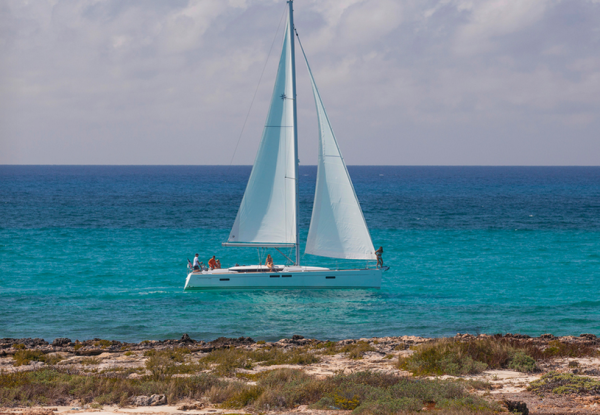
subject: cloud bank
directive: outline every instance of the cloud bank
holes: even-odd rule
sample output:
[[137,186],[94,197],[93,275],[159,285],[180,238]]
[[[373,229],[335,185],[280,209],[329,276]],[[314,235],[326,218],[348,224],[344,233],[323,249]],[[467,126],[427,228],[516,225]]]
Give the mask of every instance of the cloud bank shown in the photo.
[[[295,0],[295,21],[347,164],[522,165],[600,165],[600,1],[593,0]],[[201,0],[197,1],[99,0],[17,0],[0,4],[0,164],[229,164],[265,63],[266,69],[232,164],[251,164],[258,147],[275,73],[283,26],[276,32],[287,7],[284,0]],[[313,99],[301,56],[297,54],[300,155],[302,164],[316,164],[317,132]]]

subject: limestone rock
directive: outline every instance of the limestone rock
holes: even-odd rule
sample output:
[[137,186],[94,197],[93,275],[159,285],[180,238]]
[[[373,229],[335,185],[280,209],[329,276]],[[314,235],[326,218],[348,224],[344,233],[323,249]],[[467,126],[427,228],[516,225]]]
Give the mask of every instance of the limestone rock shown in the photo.
[[131,398],[132,405],[137,406],[153,406],[166,405],[166,396],[163,394],[155,394],[150,396],[138,396]]
[[68,338],[57,338],[52,342],[52,346],[56,347],[60,347],[69,346],[72,341]]

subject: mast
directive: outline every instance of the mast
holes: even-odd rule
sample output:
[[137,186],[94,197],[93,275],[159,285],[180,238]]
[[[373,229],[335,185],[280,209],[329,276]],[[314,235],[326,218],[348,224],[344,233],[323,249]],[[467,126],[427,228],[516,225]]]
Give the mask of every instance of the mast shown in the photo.
[[293,105],[294,137],[294,149],[296,192],[296,213],[295,211],[296,218],[295,222],[296,230],[296,265],[300,267],[300,246],[299,242],[298,219],[299,202],[298,201],[298,166],[299,162],[298,157],[298,132],[297,125],[296,82],[295,55],[295,30],[293,18],[293,0],[288,0],[289,10],[289,21],[290,39],[292,75]]

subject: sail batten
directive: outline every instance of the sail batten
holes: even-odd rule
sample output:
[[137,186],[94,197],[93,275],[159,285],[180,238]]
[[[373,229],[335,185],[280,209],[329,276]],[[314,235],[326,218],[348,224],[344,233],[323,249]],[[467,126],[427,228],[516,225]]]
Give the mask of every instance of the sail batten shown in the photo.
[[279,65],[268,114],[261,142],[246,189],[226,245],[244,246],[250,244],[254,246],[295,245],[297,241],[296,220],[296,179],[296,161],[294,101],[290,97],[294,97],[292,46],[293,38],[288,20],[284,37]]
[[347,169],[307,60],[303,50],[304,56],[312,86],[317,111],[319,126],[319,153],[316,189],[308,237],[305,252],[314,255],[344,259],[376,259],[372,242],[364,217]]

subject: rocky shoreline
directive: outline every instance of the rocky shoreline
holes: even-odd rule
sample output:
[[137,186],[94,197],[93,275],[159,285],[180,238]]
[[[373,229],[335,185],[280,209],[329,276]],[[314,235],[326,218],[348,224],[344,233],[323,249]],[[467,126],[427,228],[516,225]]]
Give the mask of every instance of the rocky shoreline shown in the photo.
[[[39,338],[0,339],[0,373],[4,376],[50,369],[79,375],[133,380],[147,378],[154,375],[152,361],[159,353],[185,353],[172,362],[177,371],[171,376],[184,378],[199,373],[215,373],[221,379],[233,382],[243,382],[250,388],[262,374],[277,370],[296,370],[320,380],[341,374],[368,372],[414,379],[418,376],[399,365],[401,359],[409,357],[423,345],[436,344],[440,339],[409,336],[351,339],[334,342],[305,338],[299,335],[273,342],[256,341],[249,337],[231,338],[222,337],[211,341],[195,340],[185,333],[180,339],[150,340],[134,343],[95,338],[83,341],[59,338],[49,342]],[[600,413],[600,388],[578,393],[536,393],[530,386],[550,373],[584,376],[593,382],[600,381],[600,339],[592,334],[557,337],[547,333],[536,338],[521,334],[487,335],[459,334],[445,341],[472,344],[484,342],[534,348],[542,352],[558,347],[563,352],[538,359],[535,371],[521,372],[504,368],[486,370],[481,373],[457,376],[420,376],[424,379],[445,379],[460,382],[468,381],[472,393],[491,402],[498,402],[506,410],[517,410],[522,413],[539,414],[577,413],[584,414]],[[59,397],[48,403],[57,411],[37,406],[25,409],[17,403],[13,405],[5,400],[0,414],[29,413],[33,415],[49,415],[53,413],[123,412],[132,413],[248,413],[253,407],[241,408],[233,412],[207,398],[187,399],[171,404],[166,391],[160,394],[132,396],[118,405],[102,405]],[[215,369],[217,362],[210,357],[219,353],[234,353],[235,349],[241,353],[270,353],[280,359],[265,363],[259,360],[220,372]],[[333,405],[327,410],[300,405],[283,413],[351,413]],[[575,356],[577,350],[586,350],[586,355]],[[296,360],[288,359],[295,352]],[[280,409],[266,412],[282,413]]]
[[[257,342],[249,337],[230,338],[220,337],[212,341],[194,340],[187,334],[183,334],[180,339],[153,340],[145,340],[138,343],[125,342],[96,338],[82,341],[65,338],[57,338],[50,342],[40,338],[0,338],[0,357],[12,355],[21,348],[14,348],[18,345],[22,345],[27,349],[35,350],[47,353],[65,352],[80,356],[94,356],[104,353],[119,353],[125,351],[142,351],[154,349],[159,350],[166,348],[183,346],[192,347],[195,351],[206,352],[224,348],[246,346],[257,344],[276,347],[289,347],[325,343],[330,340],[307,339],[299,335],[295,335],[288,339],[284,338],[276,342]],[[554,341],[569,344],[579,344],[592,347],[600,346],[600,338],[593,334],[582,334],[578,336],[555,336],[551,334],[543,334],[537,338],[522,334],[499,334],[491,335],[483,334],[475,335],[458,333],[454,338],[463,340],[487,338],[513,340],[540,346],[547,346],[549,342]],[[401,346],[405,348],[437,340],[435,338],[428,338],[416,336],[401,336],[397,337],[379,337],[342,340],[334,343],[342,345],[355,343],[360,341],[378,345],[378,348],[385,348],[384,345],[394,348]]]

